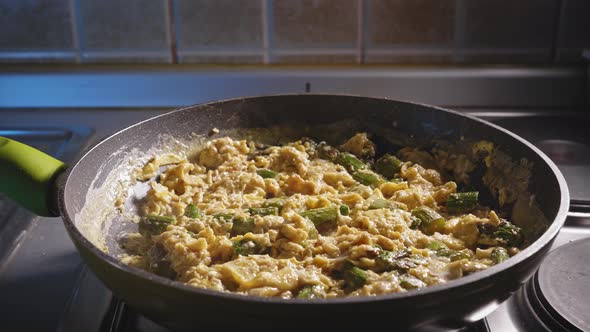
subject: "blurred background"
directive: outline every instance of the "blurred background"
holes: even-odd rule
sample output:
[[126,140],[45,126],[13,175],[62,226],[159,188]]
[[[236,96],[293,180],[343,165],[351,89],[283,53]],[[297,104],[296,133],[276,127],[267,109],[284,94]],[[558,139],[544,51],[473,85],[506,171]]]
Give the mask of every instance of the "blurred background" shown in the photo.
[[583,49],[590,46],[590,1],[584,0],[273,0],[0,0],[0,61],[5,63],[77,63],[240,64],[530,64],[578,64],[583,62]]
[[[553,159],[565,176],[572,195],[570,216],[555,246],[590,235],[590,116],[589,107],[590,0],[0,0],[0,134],[27,143],[69,163],[103,138],[127,126],[178,107],[226,98],[282,93],[342,93],[407,100],[451,108],[493,122],[526,138]],[[13,331],[165,331],[129,309],[106,289],[83,264],[59,218],[40,218],[0,196],[0,320]],[[522,313],[510,300],[476,326],[475,331],[532,331],[536,328],[516,326],[535,315]]]

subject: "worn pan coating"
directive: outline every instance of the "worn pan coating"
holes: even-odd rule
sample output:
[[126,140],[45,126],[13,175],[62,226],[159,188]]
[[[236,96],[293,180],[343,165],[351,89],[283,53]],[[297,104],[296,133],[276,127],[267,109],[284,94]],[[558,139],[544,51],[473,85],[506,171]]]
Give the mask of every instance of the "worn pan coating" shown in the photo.
[[[94,147],[60,177],[57,189],[59,208],[68,232],[88,266],[117,296],[154,321],[177,330],[197,330],[204,326],[232,325],[241,326],[260,326],[261,318],[269,328],[299,327],[307,329],[345,322],[349,327],[389,326],[401,331],[416,328],[444,327],[451,328],[481,319],[511,295],[537,268],[564,222],[569,203],[569,194],[563,177],[556,167],[544,154],[520,137],[487,122],[455,112],[430,106],[385,99],[338,95],[320,95],[302,94],[239,98],[183,108],[142,122],[120,131]],[[516,160],[525,158],[534,163],[530,188],[549,223],[548,228],[530,246],[509,260],[486,270],[440,285],[417,291],[378,296],[306,301],[251,297],[190,287],[123,264],[114,257],[100,250],[87,239],[74,221],[89,198],[89,189],[102,185],[96,174],[103,176],[120,164],[127,153],[149,150],[161,133],[187,140],[194,133],[205,134],[215,127],[223,130],[243,128],[329,124],[341,120],[351,120],[358,128],[343,129],[342,135],[352,135],[354,130],[381,131],[380,135],[401,133],[421,142],[437,139],[451,141],[466,138],[490,140]],[[317,133],[318,138],[330,140],[327,133]]]

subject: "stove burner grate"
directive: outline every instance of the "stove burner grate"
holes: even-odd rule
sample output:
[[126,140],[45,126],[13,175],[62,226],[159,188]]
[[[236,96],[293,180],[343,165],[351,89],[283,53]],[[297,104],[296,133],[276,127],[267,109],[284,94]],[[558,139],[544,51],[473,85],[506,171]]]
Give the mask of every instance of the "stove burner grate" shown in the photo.
[[526,321],[521,323],[532,330],[565,331],[583,331],[590,326],[590,282],[590,265],[585,261],[590,249],[590,239],[582,239],[564,245],[549,253],[534,276],[530,279],[526,286],[522,288],[517,295],[519,305],[518,309],[523,311],[521,317],[527,317]]

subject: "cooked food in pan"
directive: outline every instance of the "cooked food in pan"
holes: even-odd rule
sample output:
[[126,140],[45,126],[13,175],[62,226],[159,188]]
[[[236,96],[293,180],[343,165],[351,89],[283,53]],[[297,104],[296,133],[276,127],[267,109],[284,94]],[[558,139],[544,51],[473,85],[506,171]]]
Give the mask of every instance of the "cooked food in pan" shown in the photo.
[[[438,284],[486,269],[518,253],[524,242],[521,229],[482,204],[477,191],[466,189],[470,172],[476,168],[473,159],[486,164],[495,147],[489,142],[470,143],[464,154],[453,154],[440,148],[426,151],[406,147],[393,154],[376,155],[376,145],[363,133],[358,133],[338,147],[306,138],[283,145],[272,146],[224,137],[207,142],[198,155],[191,161],[172,155],[156,156],[138,172],[137,179],[149,182],[150,189],[140,207],[142,217],[138,220],[138,233],[128,234],[121,243],[126,251],[124,262],[196,287],[257,296],[308,299],[350,296],[367,296],[412,290]],[[510,200],[510,188],[492,174],[481,174],[485,183],[497,189],[497,201]]]

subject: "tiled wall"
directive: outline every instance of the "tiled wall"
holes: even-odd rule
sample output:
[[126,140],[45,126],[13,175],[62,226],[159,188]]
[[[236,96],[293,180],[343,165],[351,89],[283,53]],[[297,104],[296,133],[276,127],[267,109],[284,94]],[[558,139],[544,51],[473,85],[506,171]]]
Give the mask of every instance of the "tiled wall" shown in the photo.
[[584,47],[590,48],[590,0],[0,0],[0,62],[62,62],[83,63],[110,62],[173,63],[339,63],[350,64],[407,63],[581,63]]

